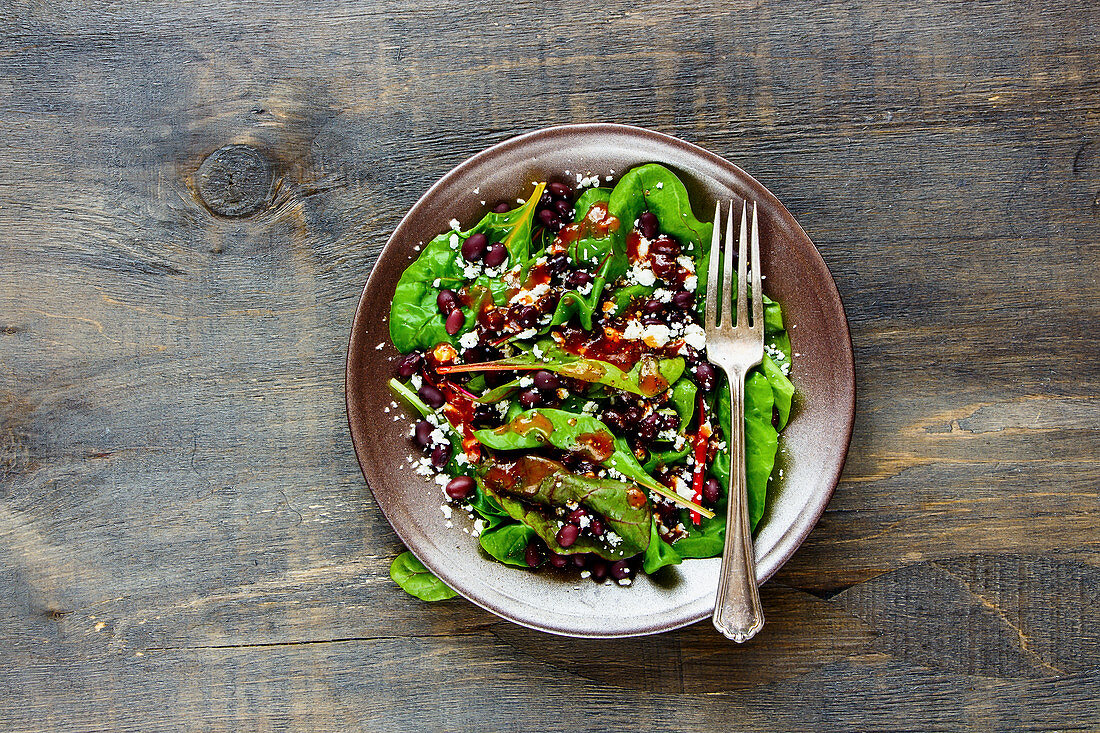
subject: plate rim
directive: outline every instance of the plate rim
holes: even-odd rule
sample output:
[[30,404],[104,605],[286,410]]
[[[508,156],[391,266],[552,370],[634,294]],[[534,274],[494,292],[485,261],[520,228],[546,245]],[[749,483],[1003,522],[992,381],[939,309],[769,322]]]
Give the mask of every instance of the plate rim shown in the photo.
[[[839,458],[828,477],[827,490],[811,496],[796,520],[777,538],[775,548],[783,547],[779,558],[767,567],[757,566],[758,584],[762,585],[792,557],[813,530],[835,492],[845,465],[854,429],[856,398],[854,355],[850,326],[839,289],[817,246],[782,202],[756,179],[733,162],[696,144],[671,135],[646,128],[618,123],[578,123],[543,127],[507,138],[463,159],[440,176],[410,207],[394,229],[381,249],[361,292],[352,321],[345,361],[345,411],[357,463],[379,510],[405,547],[460,596],[495,615],[523,627],[556,635],[577,638],[623,638],[671,631],[704,620],[713,612],[713,600],[677,606],[683,617],[658,623],[641,624],[635,629],[606,633],[565,628],[533,621],[476,597],[469,587],[472,580],[480,584],[480,590],[512,602],[493,586],[465,575],[466,592],[454,587],[433,562],[425,562],[417,542],[409,540],[379,502],[370,478],[360,442],[368,437],[361,434],[352,416],[353,387],[360,386],[358,373],[352,370],[354,355],[364,339],[361,327],[368,317],[363,306],[380,272],[383,254],[410,225],[414,213],[429,199],[468,169],[507,150],[546,136],[576,134],[597,135],[602,133],[637,136],[678,148],[727,170],[770,199],[811,247],[814,267],[830,286],[842,331],[841,347],[844,352],[845,381],[842,386],[847,417]],[[717,563],[720,558],[692,559],[694,563]],[[528,608],[539,610],[535,605],[523,604]]]

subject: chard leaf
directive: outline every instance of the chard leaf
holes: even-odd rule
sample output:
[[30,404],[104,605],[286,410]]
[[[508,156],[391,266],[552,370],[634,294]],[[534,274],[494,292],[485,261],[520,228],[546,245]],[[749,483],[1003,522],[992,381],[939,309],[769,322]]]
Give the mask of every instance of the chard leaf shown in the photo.
[[[480,485],[495,498],[508,514],[538,534],[551,550],[559,554],[595,553],[609,561],[630,557],[646,550],[649,542],[652,518],[645,493],[630,484],[614,480],[589,478],[571,473],[558,462],[536,456],[522,456],[513,463],[488,463],[480,478]],[[568,505],[576,503],[601,517],[605,524],[605,536],[598,538],[582,534],[568,549],[559,545],[555,537],[565,522],[558,513],[564,514]],[[614,544],[609,542],[612,531],[620,540]]]
[[405,551],[397,556],[392,562],[390,568],[390,576],[398,585],[408,593],[424,601],[434,602],[455,597],[457,594],[426,568],[411,552]]

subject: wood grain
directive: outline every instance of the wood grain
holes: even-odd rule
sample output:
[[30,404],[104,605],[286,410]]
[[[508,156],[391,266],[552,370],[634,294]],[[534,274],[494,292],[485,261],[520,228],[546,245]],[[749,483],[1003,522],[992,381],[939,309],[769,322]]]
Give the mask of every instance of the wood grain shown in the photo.
[[[13,3],[0,20],[0,501],[0,728],[7,730],[598,730],[673,729],[1028,731],[1100,729],[1100,501],[1100,278],[1100,9],[1092,2],[941,4],[912,8],[884,2],[634,3],[317,5],[217,2],[198,4]],[[341,379],[350,318],[372,262],[400,217],[430,184],[464,157],[521,131],[580,120],[635,123],[692,140],[740,164],[784,200],[825,255],[846,304],[857,357],[858,421],[843,481],[813,536],[763,591],[770,621],[762,637],[745,648],[729,648],[702,625],[659,637],[601,642],[555,639],[506,624],[459,600],[427,606],[403,595],[386,576],[399,545],[365,489],[348,438]],[[234,143],[254,147],[272,167],[266,208],[246,219],[213,215],[199,198],[198,168],[211,152]]]

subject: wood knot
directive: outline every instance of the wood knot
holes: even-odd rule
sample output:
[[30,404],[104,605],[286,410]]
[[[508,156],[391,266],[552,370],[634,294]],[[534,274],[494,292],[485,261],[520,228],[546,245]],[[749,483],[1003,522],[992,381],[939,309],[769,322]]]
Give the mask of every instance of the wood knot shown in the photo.
[[196,189],[201,200],[208,209],[218,215],[229,217],[243,217],[252,215],[270,203],[273,174],[272,165],[257,148],[241,144],[232,144],[216,150],[203,161],[196,174]]

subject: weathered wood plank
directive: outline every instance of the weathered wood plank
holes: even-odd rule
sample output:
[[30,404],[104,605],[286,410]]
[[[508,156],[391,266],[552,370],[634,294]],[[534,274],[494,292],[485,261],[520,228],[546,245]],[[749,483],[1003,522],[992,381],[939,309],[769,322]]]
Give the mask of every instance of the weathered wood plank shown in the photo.
[[[1096,597],[1100,512],[1100,350],[1092,333],[1100,311],[1100,9],[1088,2],[959,4],[904,9],[887,3],[697,3],[690,8],[586,3],[484,5],[388,3],[321,8],[222,1],[189,8],[172,3],[20,5],[0,15],[0,271],[0,682],[0,721],[6,730],[526,730],[554,725],[575,730],[761,728],[780,730],[1092,730],[1099,726]],[[423,190],[460,159],[510,135],[553,123],[596,120],[637,123],[694,140],[745,167],[788,204],[823,252],[846,302],[857,355],[859,414],[844,480],[817,530],[765,591],[770,621],[763,638],[741,650],[719,643],[704,624],[658,638],[584,643],[525,632],[458,600],[427,607],[400,594],[385,572],[399,546],[362,484],[346,432],[341,381],[348,326],[364,279],[388,234]],[[275,205],[247,221],[215,218],[197,201],[193,176],[209,152],[233,142],[253,145],[273,165]]]

